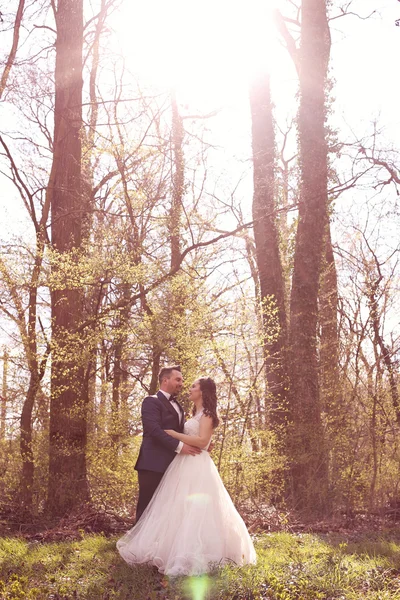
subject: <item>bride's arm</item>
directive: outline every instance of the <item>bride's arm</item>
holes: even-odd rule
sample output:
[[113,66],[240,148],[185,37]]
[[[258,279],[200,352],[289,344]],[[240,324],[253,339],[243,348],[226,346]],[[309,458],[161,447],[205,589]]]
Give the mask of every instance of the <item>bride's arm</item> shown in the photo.
[[208,416],[203,415],[200,420],[200,426],[199,435],[195,436],[179,433],[173,430],[165,430],[166,433],[172,437],[189,445],[194,446],[200,448],[205,448],[210,440],[213,430],[213,425],[212,418]]

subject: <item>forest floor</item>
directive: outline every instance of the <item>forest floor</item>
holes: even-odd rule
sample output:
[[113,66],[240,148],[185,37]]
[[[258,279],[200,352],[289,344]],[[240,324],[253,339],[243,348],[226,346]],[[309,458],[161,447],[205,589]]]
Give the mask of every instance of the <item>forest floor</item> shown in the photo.
[[288,532],[262,533],[252,534],[258,555],[258,565],[242,568],[224,567],[206,576],[170,579],[159,575],[154,568],[142,566],[132,569],[125,565],[115,549],[116,536],[80,532],[75,538],[52,541],[17,536],[0,538],[0,600],[229,600],[400,600],[400,530],[387,529],[380,531],[357,531],[320,533]]

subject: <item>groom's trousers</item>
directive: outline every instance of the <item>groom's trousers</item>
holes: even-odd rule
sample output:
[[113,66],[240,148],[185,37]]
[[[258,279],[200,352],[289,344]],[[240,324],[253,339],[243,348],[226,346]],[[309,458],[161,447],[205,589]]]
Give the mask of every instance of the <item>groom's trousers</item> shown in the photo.
[[146,470],[138,470],[139,491],[139,495],[137,507],[136,512],[136,523],[139,520],[142,514],[149,503],[157,488],[164,474],[152,471]]

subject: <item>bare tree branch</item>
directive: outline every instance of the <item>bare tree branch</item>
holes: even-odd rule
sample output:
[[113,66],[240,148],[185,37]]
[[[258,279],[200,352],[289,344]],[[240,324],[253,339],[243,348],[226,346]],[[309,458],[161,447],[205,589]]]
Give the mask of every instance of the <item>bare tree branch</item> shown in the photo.
[[7,60],[4,68],[0,83],[0,100],[4,92],[11,69],[14,63],[18,47],[20,31],[25,3],[25,0],[20,0],[15,20],[13,38],[12,46]]
[[[288,19],[284,18],[281,13],[278,9],[273,11],[273,16],[279,32],[284,40],[286,47],[292,59],[298,74],[299,74],[300,61],[299,60],[299,51],[296,45],[295,40],[289,31],[286,22],[287,24]],[[293,22],[290,19],[289,22]]]

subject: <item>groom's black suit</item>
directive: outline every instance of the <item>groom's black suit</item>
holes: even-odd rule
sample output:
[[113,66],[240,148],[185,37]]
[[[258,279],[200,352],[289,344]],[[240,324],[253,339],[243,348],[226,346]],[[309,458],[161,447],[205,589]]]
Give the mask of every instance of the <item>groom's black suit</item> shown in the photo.
[[136,514],[136,521],[138,520],[150,501],[165,471],[176,455],[176,451],[179,441],[165,433],[164,429],[170,429],[183,433],[184,412],[181,406],[177,403],[181,412],[181,419],[169,399],[168,400],[160,390],[155,396],[149,396],[144,399],[141,410],[143,427],[143,438],[137,462],[134,468],[138,471],[139,483],[139,497]]

